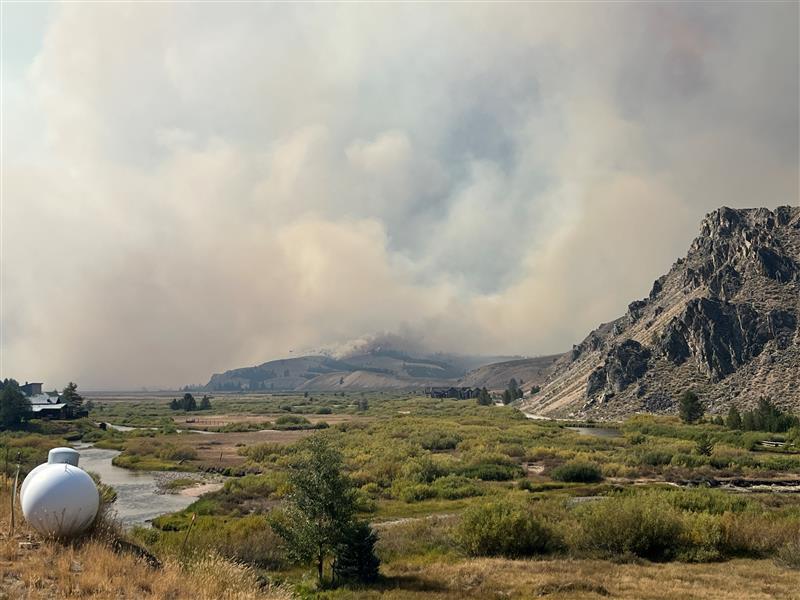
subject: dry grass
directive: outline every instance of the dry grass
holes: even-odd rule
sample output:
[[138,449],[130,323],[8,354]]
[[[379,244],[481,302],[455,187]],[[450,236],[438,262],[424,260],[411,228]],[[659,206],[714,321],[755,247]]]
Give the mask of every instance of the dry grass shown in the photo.
[[[266,430],[262,431],[221,433],[212,435],[194,434],[190,435],[182,434],[173,434],[156,437],[156,442],[165,445],[171,444],[181,448],[190,448],[196,452],[196,458],[185,462],[189,465],[210,465],[222,467],[235,467],[240,466],[247,460],[237,453],[240,447],[265,443],[290,444],[313,434],[315,430],[289,430],[285,431]],[[149,438],[142,438],[138,443],[147,452],[151,452],[152,445]],[[133,448],[137,441],[128,444]]]
[[162,599],[223,600],[287,600],[293,596],[285,589],[266,589],[261,586],[253,569],[211,555],[186,567],[169,560],[159,569],[153,569],[143,560],[132,555],[115,553],[106,542],[91,539],[72,544],[41,540],[23,525],[18,526],[14,535],[9,537],[9,499],[7,491],[2,491],[0,498],[0,599],[40,600],[83,599],[111,599],[150,600]]
[[[391,587],[381,594],[382,598],[440,600],[508,598],[545,598],[555,600],[598,600],[602,598],[613,598],[635,600],[767,600],[800,598],[800,574],[796,571],[781,568],[768,560],[735,560],[723,563],[703,564],[668,563],[621,564],[591,560],[571,560],[515,561],[499,559],[477,559],[454,563],[420,564],[398,562],[384,569]],[[361,598],[374,597],[366,592]]]
[[197,462],[223,466],[239,466],[245,462],[245,458],[238,454],[239,447],[265,443],[291,444],[310,435],[314,432],[310,430],[280,431],[269,430],[265,431],[247,432],[217,434],[208,436],[199,434],[179,438],[181,442],[197,450]]

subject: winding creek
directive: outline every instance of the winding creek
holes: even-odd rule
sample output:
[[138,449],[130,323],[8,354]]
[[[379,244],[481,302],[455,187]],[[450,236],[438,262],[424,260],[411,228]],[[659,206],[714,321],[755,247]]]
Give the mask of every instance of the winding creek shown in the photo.
[[103,449],[77,444],[76,448],[80,453],[79,465],[82,469],[97,473],[105,484],[112,486],[117,491],[117,499],[112,506],[123,526],[145,525],[152,519],[160,515],[181,510],[193,502],[196,498],[183,495],[157,493],[157,485],[155,473],[134,471],[114,466],[111,460],[121,452],[114,450]]

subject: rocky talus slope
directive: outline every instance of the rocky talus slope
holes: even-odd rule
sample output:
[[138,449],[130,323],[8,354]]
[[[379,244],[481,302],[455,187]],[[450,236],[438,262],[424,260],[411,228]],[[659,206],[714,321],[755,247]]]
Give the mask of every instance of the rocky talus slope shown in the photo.
[[524,407],[529,412],[548,415],[611,418],[639,412],[674,412],[679,394],[690,387],[700,393],[711,413],[723,413],[731,404],[748,408],[763,395],[786,407],[800,409],[800,207],[783,206],[774,210],[721,208],[707,215],[686,257],[677,261],[668,273],[655,281],[648,297],[631,303],[625,316],[601,326],[558,360],[541,392],[526,400]]

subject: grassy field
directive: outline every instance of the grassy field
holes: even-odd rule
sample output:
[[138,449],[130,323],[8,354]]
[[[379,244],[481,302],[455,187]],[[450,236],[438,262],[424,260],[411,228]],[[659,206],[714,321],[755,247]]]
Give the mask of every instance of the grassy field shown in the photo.
[[[125,535],[185,575],[211,555],[276,586],[286,586],[302,597],[337,598],[604,598],[798,598],[800,570],[800,494],[780,492],[800,483],[800,458],[797,433],[738,432],[708,423],[687,426],[674,418],[641,416],[617,425],[620,434],[609,438],[580,434],[563,423],[529,420],[511,407],[483,407],[466,400],[438,400],[393,393],[340,395],[218,396],[212,400],[212,410],[193,413],[169,410],[170,397],[96,397],[90,420],[63,424],[30,424],[28,432],[0,433],[0,444],[24,454],[26,465],[42,459],[48,448],[75,437],[122,450],[115,463],[125,467],[166,470],[213,471],[227,476],[222,489],[204,495],[184,511],[155,519],[152,528],[135,528]],[[321,436],[343,454],[346,472],[356,489],[359,514],[377,530],[382,580],[369,588],[315,589],[311,566],[291,563],[269,521],[287,497],[287,470],[309,436]],[[152,428],[124,432],[99,430],[93,423],[101,421]],[[30,575],[3,575],[19,589],[37,585]],[[223,433],[176,433],[176,429],[200,425]],[[3,563],[21,573],[21,553]],[[763,449],[764,439],[786,442],[781,449]],[[70,547],[70,552],[102,551],[94,546]],[[70,597],[61,583],[57,597]]]
[[100,530],[78,542],[67,544],[41,539],[19,521],[13,533],[10,528],[10,507],[9,488],[6,484],[0,491],[0,600],[121,599],[162,600],[166,598],[178,600],[256,600],[289,600],[293,596],[287,588],[264,586],[253,568],[226,560],[213,553],[190,563],[166,558],[157,570],[133,553],[112,550],[113,532]]

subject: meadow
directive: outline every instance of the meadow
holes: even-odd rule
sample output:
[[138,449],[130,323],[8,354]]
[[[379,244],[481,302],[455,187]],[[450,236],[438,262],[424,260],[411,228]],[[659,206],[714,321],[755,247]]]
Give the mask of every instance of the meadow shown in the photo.
[[[209,556],[253,573],[260,585],[310,598],[520,598],[535,597],[570,598],[796,598],[800,575],[800,437],[795,429],[783,434],[733,430],[707,422],[688,425],[673,417],[637,416],[617,425],[618,435],[596,436],[573,430],[570,425],[598,425],[531,420],[510,406],[478,406],[474,400],[433,399],[402,393],[315,394],[311,395],[216,395],[209,410],[188,413],[169,409],[170,397],[94,397],[90,419],[66,423],[30,423],[26,432],[0,433],[0,444],[24,455],[23,464],[35,465],[54,444],[79,439],[122,451],[114,463],[129,468],[217,473],[225,478],[221,489],[204,495],[185,510],[155,519],[151,527],[137,527],[119,534],[186,573]],[[353,485],[359,518],[369,522],[379,537],[375,550],[381,561],[381,579],[367,586],[317,587],[310,564],[292,562],[270,522],[290,496],[289,471],[310,437],[322,439],[342,455],[346,476]],[[123,432],[96,427],[99,421],[146,428]],[[186,428],[208,429],[213,435],[187,432]],[[778,448],[763,445],[763,441],[782,442]]]

